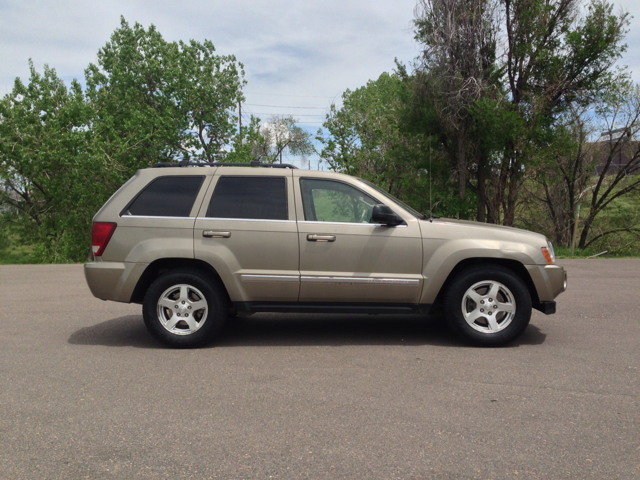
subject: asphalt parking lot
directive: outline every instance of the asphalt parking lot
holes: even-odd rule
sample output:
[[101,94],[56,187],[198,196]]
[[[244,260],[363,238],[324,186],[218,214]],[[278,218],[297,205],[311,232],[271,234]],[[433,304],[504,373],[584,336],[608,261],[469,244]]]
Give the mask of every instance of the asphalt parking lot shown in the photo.
[[103,302],[92,297],[85,284],[81,265],[0,266],[0,479],[138,478],[355,478],[486,479],[517,478],[640,479],[640,259],[560,260],[569,270],[569,290],[558,298],[558,314],[547,317],[536,311],[527,332],[516,344],[498,350],[464,347],[435,319],[405,316],[259,314],[230,324],[218,344],[198,350],[177,351],[164,348],[146,333],[138,306]]

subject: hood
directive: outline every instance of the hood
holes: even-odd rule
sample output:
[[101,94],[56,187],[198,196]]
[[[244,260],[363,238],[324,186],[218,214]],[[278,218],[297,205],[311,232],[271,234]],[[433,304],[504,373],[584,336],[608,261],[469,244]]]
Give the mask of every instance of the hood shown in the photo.
[[[445,218],[438,218],[433,220],[434,224],[436,222],[446,224],[453,224],[471,227],[482,228],[496,230],[504,230],[513,232],[528,233],[535,233],[530,231],[514,227],[511,227],[502,225],[492,224],[474,221],[464,220]],[[424,220],[428,222],[430,220]]]
[[460,236],[471,238],[475,237],[501,239],[539,244],[545,246],[547,241],[546,237],[541,234],[518,228],[472,221],[444,218],[437,218],[430,220],[421,220],[420,222],[424,225],[423,232],[431,230],[438,232],[449,238],[460,238]]

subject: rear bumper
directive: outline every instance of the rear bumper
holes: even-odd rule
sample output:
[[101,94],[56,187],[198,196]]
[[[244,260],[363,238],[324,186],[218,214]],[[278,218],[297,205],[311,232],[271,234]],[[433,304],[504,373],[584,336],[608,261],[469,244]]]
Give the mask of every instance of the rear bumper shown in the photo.
[[146,264],[119,262],[90,262],[84,264],[85,279],[92,294],[99,299],[129,303],[137,281],[144,270]]

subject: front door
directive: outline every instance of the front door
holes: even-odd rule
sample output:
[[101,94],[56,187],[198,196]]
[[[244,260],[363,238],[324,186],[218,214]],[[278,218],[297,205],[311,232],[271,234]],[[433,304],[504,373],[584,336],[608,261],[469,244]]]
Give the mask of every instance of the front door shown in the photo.
[[294,177],[299,208],[297,209],[300,252],[300,302],[396,303],[418,304],[422,286],[422,243],[418,220],[406,212],[392,206],[395,212],[404,218],[405,225],[390,227],[373,224],[371,218],[373,205],[385,202],[342,180],[297,177],[306,173],[295,171]]

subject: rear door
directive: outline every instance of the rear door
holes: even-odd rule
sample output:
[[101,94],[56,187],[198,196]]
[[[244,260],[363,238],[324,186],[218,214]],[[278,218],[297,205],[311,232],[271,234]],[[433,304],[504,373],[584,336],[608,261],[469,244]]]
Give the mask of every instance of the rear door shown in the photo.
[[195,223],[194,244],[196,258],[206,261],[216,269],[226,286],[233,302],[296,302],[299,292],[299,253],[291,169],[260,169],[258,175],[255,168],[241,167],[220,167],[216,172]]

